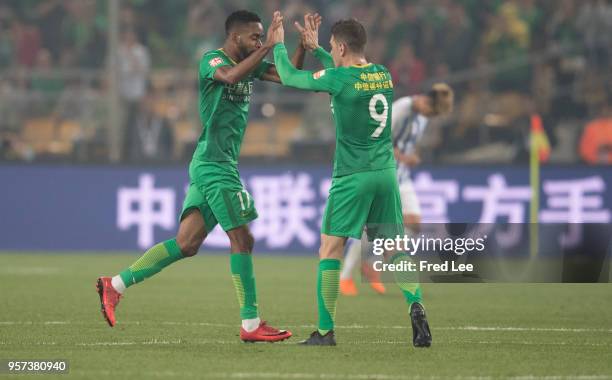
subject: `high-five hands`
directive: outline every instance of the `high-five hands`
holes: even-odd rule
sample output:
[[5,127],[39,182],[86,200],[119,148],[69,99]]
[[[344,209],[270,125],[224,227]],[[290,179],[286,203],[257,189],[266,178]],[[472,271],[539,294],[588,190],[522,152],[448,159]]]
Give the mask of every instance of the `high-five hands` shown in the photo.
[[269,27],[267,35],[266,44],[268,46],[273,47],[275,44],[284,42],[284,38],[283,17],[279,11],[275,11],[273,15],[273,19]]
[[[308,13],[304,15],[304,27],[297,20],[294,24],[301,36],[301,42],[304,49],[311,51],[315,49],[319,46],[318,41],[318,31],[322,21],[322,17],[317,13],[312,14]],[[279,11],[274,11],[273,18],[268,30],[265,44],[269,47],[273,47],[275,44],[284,42],[284,36],[283,17]]]
[[321,23],[322,17],[317,13],[312,14],[308,13],[304,15],[304,26],[302,26],[297,20],[294,24],[296,28],[301,35],[302,45],[306,50],[311,51],[318,48],[318,31]]

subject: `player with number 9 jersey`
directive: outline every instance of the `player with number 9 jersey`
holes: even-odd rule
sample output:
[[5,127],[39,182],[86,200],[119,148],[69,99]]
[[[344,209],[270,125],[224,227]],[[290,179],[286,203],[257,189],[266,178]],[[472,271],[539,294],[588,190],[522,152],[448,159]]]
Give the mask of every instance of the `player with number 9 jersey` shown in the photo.
[[[367,38],[365,28],[356,19],[340,20],[332,26],[330,42],[331,55],[318,46],[317,15],[303,28],[297,24],[305,44],[322,63],[325,69],[315,73],[299,70],[291,65],[284,44],[284,31],[282,24],[272,32],[275,41],[274,54],[276,68],[283,85],[311,91],[324,91],[330,94],[332,99],[331,105],[336,129],[336,149],[332,184],[322,222],[317,281],[317,298],[319,315],[318,328],[301,345],[336,345],[334,330],[337,300],[339,292],[340,268],[344,245],[348,237],[359,239],[365,226],[369,239],[393,239],[403,232],[402,208],[395,170],[396,165],[391,136],[391,125],[393,90],[393,82],[388,70],[384,66],[370,63],[365,59],[365,46]],[[423,306],[420,286],[412,274],[399,275],[393,275],[409,306],[413,333],[413,345],[417,347],[430,347],[431,335]],[[386,259],[395,265],[411,260],[405,252],[391,249],[387,251]]]
[[360,238],[365,225],[369,238],[384,237],[393,238],[402,232],[401,204],[395,172],[396,165],[391,136],[391,123],[393,95],[393,82],[390,74],[385,66],[371,63],[344,67],[330,67],[331,58],[325,50],[319,47],[312,52],[328,68],[314,73],[295,69],[290,64],[284,44],[277,44],[274,49],[275,62],[283,84],[302,89],[328,92],[331,96],[331,105],[336,131],[336,150],[334,160],[333,179],[322,225],[322,233],[334,236]]

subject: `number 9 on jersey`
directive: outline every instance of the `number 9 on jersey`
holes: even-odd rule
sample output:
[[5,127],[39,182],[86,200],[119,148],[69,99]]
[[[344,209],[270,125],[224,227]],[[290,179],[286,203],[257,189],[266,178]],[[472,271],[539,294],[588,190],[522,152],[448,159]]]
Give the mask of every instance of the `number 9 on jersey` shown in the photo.
[[[378,138],[380,136],[387,124],[388,112],[388,104],[387,100],[383,94],[374,94],[369,103],[369,109],[370,115],[375,121],[379,122],[379,127],[377,127],[370,137],[374,138]],[[379,102],[381,102],[383,106],[382,113],[377,113],[376,107]]]

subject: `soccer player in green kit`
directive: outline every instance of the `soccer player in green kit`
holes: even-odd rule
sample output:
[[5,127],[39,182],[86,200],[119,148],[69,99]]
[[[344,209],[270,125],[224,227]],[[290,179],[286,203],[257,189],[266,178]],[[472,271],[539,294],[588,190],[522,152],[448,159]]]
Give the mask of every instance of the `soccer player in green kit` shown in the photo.
[[[247,224],[258,216],[252,199],[241,183],[237,166],[237,162],[246,125],[253,80],[257,78],[280,83],[275,67],[263,59],[273,46],[270,30],[282,22],[281,14],[276,11],[266,41],[262,45],[263,29],[261,21],[256,14],[246,11],[236,11],[228,17],[225,24],[226,38],[223,48],[205,53],[200,61],[199,72],[199,109],[203,129],[189,168],[190,183],[181,214],[178,232],[175,238],[158,244],[149,249],[137,261],[114,277],[100,277],[97,282],[103,315],[111,327],[115,325],[115,309],[126,288],[157,273],[167,266],[181,259],[195,255],[209,232],[219,223],[227,233],[231,244],[230,267],[239,302],[242,325],[239,338],[248,342],[262,341],[275,342],[290,338],[291,332],[270,327],[259,318],[257,299],[251,254],[254,241]],[[293,57],[293,63],[301,68],[304,58],[304,49],[301,43]]]
[[[311,17],[304,27],[299,26],[304,43],[323,64],[325,69],[315,73],[296,69],[289,60],[284,43],[284,31],[282,25],[272,31],[275,42],[274,57],[277,71],[284,85],[306,90],[329,92],[332,98],[332,109],[336,130],[336,147],[332,183],[322,223],[320,258],[318,273],[317,290],[319,316],[318,327],[302,345],[335,345],[334,324],[339,287],[340,262],[347,237],[360,238],[365,225],[369,238],[393,238],[403,233],[402,208],[395,171],[396,167],[391,136],[391,107],[393,100],[393,82],[385,66],[368,63],[365,57],[366,33],[364,27],[354,19],[338,21],[333,26],[331,32],[331,55],[317,45],[317,24]],[[408,302],[413,331],[413,344],[417,347],[430,347],[431,336],[424,309],[421,303],[421,288],[410,276],[406,277],[396,273],[396,280]],[[401,251],[388,257],[393,264],[408,260],[408,256]]]

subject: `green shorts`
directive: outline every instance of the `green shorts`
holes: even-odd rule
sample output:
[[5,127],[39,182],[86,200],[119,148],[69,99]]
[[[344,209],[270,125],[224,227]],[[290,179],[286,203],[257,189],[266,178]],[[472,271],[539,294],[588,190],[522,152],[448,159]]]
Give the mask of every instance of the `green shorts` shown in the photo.
[[237,168],[233,165],[219,162],[205,162],[193,159],[189,166],[190,184],[184,201],[180,221],[188,214],[189,210],[198,209],[204,218],[206,230],[210,232],[218,222],[225,231],[247,224],[258,217],[253,200],[242,184]]
[[333,236],[361,238],[364,226],[366,227],[369,240],[377,238],[393,238],[403,234],[402,210],[398,184],[396,176],[395,168],[389,168],[374,171],[360,172],[340,177],[333,178],[322,223],[322,233]]

